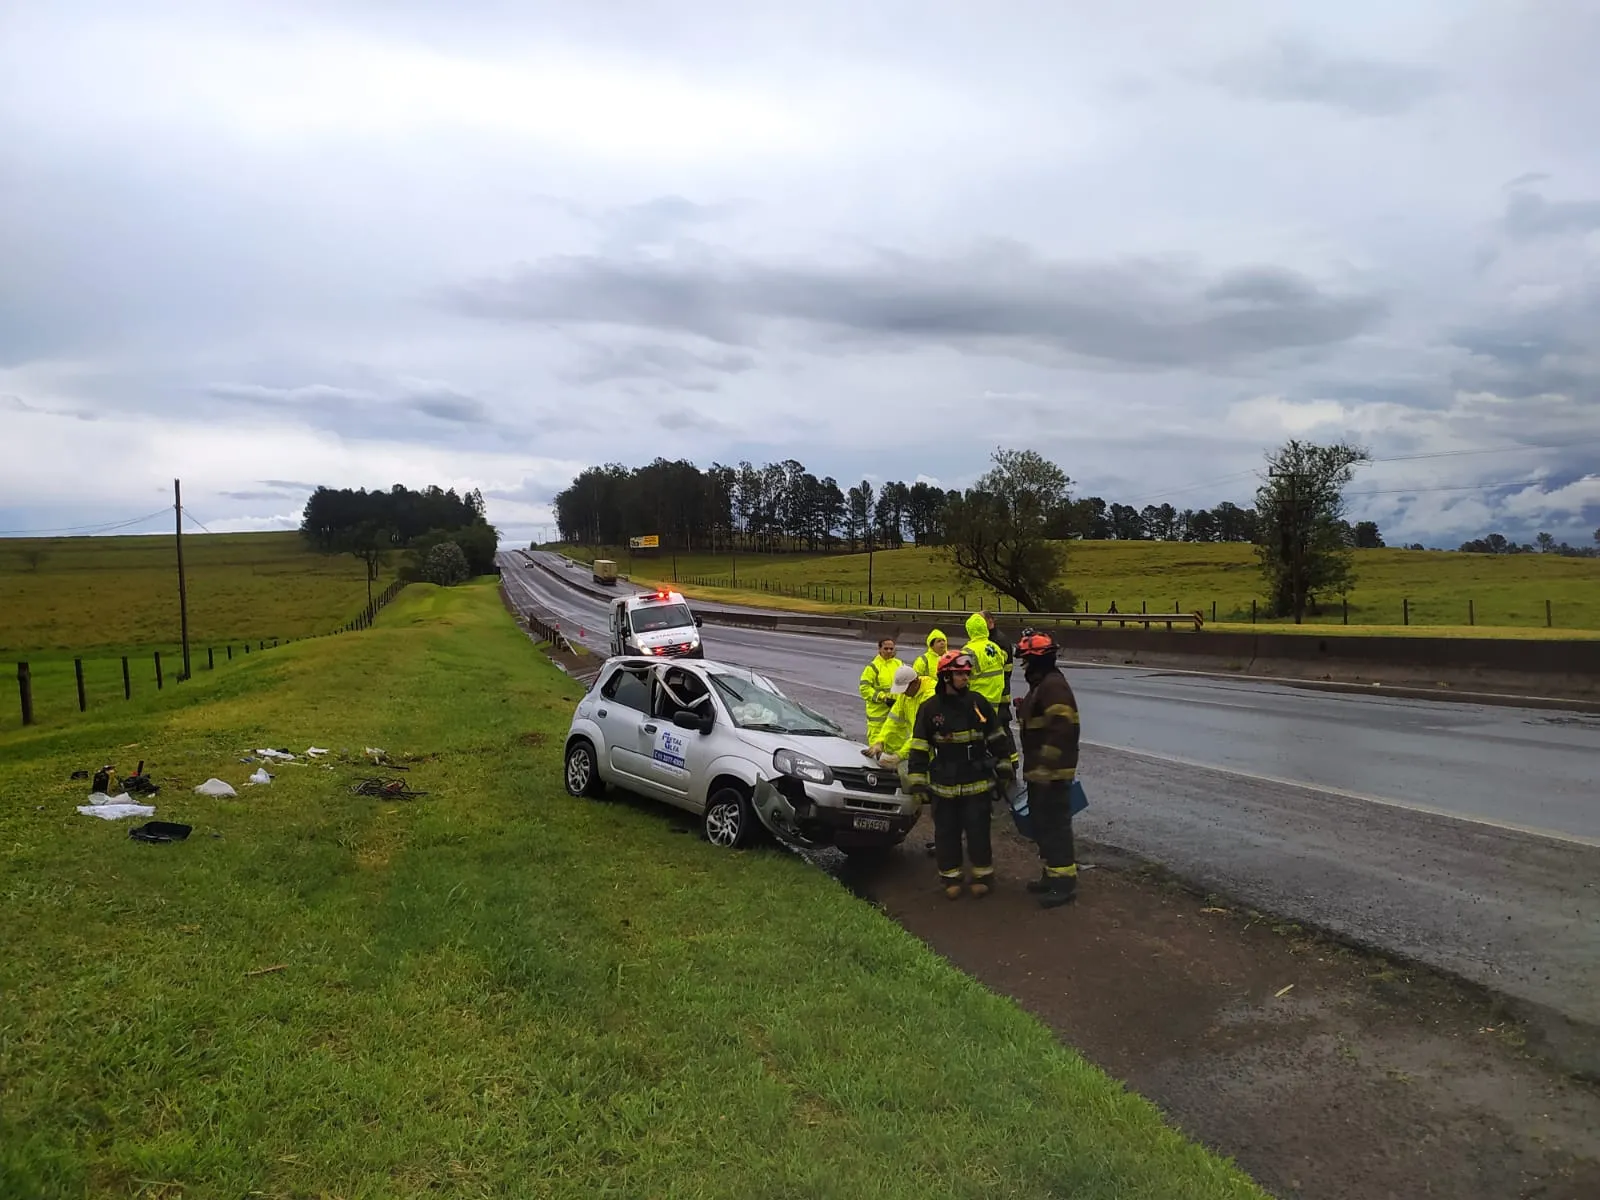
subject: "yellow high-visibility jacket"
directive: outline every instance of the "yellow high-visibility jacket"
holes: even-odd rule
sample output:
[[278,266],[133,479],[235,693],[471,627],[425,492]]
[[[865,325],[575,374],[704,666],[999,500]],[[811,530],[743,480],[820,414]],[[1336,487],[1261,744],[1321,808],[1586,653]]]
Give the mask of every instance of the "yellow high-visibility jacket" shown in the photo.
[[[968,618],[965,624],[968,640],[962,649],[974,659],[975,669],[971,679],[971,688],[998,710],[1002,704],[1006,693],[1006,673],[1009,657],[1001,646],[989,637],[988,624],[982,614],[975,613]],[[1001,713],[1002,722],[1009,719],[1009,713]]]
[[876,654],[862,671],[857,688],[865,706],[868,744],[875,744],[883,723],[888,717],[893,697],[890,691],[896,671],[904,665],[898,658],[884,659]]

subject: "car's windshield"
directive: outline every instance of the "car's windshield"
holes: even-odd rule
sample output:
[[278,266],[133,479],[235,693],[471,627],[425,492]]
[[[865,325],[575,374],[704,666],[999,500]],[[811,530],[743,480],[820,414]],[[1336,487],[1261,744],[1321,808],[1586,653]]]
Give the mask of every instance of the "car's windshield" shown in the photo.
[[681,603],[663,603],[633,609],[630,618],[633,630],[637,633],[650,633],[693,625],[693,619],[687,606]]
[[767,682],[758,675],[724,671],[708,672],[708,676],[738,728],[784,733],[835,736],[840,732],[837,725],[773,690]]

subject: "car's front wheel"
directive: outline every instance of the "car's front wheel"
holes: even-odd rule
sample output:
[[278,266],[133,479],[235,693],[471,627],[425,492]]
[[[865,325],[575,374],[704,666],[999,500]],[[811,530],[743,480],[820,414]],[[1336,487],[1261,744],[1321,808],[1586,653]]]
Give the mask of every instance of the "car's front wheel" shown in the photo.
[[709,796],[704,817],[704,834],[710,843],[723,849],[740,849],[754,841],[758,821],[747,795],[742,789],[727,784]]
[[570,795],[577,797],[592,797],[600,795],[605,786],[599,776],[594,746],[586,739],[577,737],[569,744],[566,755],[564,772],[566,789]]

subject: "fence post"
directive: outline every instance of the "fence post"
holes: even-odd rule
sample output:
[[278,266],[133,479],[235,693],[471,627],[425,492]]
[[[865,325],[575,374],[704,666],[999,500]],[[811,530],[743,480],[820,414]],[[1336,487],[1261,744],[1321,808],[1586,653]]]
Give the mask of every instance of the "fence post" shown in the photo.
[[233,656],[231,643],[226,646],[227,660],[232,661]]
[[250,652],[248,642],[244,642],[242,647],[244,654],[248,655]]
[[1217,624],[1217,601],[1214,599],[1211,607],[1212,611],[1211,616],[1212,624]]
[[259,649],[264,650],[266,647],[263,639],[259,644]]
[[1251,602],[1251,622],[1253,626],[1257,621],[1257,602],[1256,598],[1252,597]]
[[26,662],[17,662],[17,677],[19,689],[22,724],[27,726],[34,724],[34,717],[30,665]]
[[124,688],[125,700],[131,700],[131,680],[128,656],[122,656],[121,661],[122,673]]
[[1475,626],[1475,604],[1473,599],[1469,598],[1469,626]]
[[1141,600],[1141,615],[1148,615],[1147,601]]
[[214,648],[208,647],[208,670],[214,670]]
[[1409,598],[1403,598],[1403,624],[1409,626]]
[[86,696],[82,660],[75,657],[74,661],[77,691],[80,713],[86,712]]
[[157,650],[154,654],[155,673],[158,690],[161,690],[163,686],[163,678],[160,654]]
[[1546,623],[1547,627],[1551,627],[1553,622],[1552,611],[1552,602],[1548,598],[1545,602],[1546,612]]

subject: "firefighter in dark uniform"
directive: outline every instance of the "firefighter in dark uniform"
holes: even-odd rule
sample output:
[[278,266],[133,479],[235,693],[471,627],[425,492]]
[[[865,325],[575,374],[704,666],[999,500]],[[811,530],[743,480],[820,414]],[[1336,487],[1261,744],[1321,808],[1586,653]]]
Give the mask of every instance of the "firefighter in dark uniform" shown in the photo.
[[999,794],[997,784],[1014,779],[1017,759],[1013,742],[994,707],[970,686],[975,663],[963,650],[942,655],[937,667],[937,684],[933,695],[919,709],[908,749],[907,786],[912,793],[932,800],[935,841],[935,855],[941,886],[949,899],[959,898],[962,888],[963,839],[971,870],[968,889],[975,898],[987,895],[992,888],[991,805]]
[[1040,879],[1028,884],[1028,890],[1038,895],[1041,907],[1054,908],[1075,899],[1078,873],[1070,814],[1070,793],[1079,759],[1080,719],[1074,693],[1057,664],[1058,645],[1051,634],[1025,631],[1014,652],[1021,662],[1028,687],[1027,695],[1016,701],[1024,780],[1027,784],[1030,819],[1044,869]]

